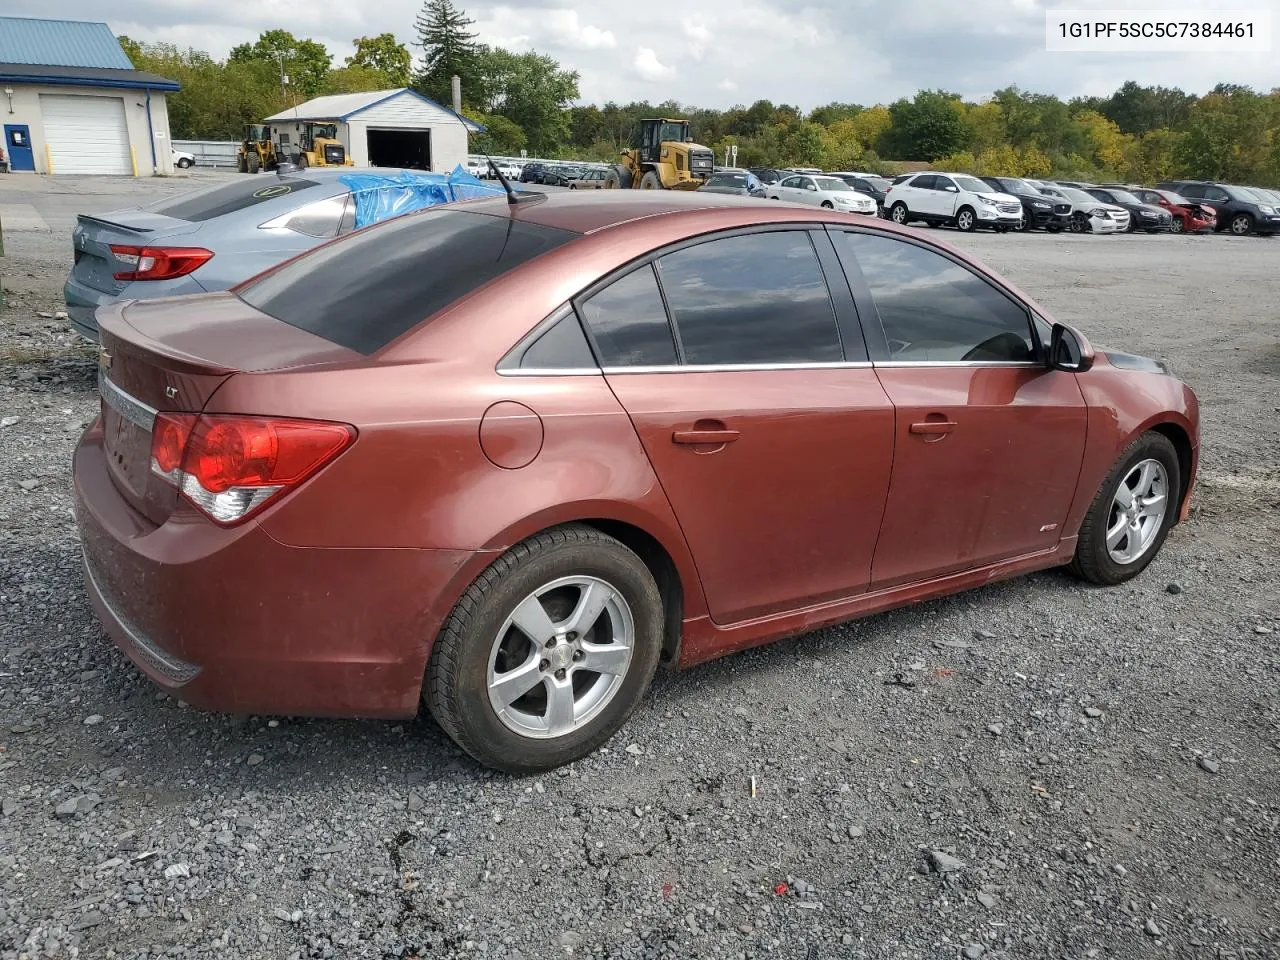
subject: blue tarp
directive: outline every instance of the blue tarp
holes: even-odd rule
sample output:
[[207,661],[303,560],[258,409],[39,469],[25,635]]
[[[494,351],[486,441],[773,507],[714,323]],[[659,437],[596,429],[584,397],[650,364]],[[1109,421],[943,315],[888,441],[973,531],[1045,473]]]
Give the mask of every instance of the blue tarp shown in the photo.
[[505,195],[501,185],[488,184],[458,166],[449,174],[428,172],[406,171],[392,175],[373,173],[351,173],[340,176],[341,183],[350,188],[356,200],[356,229],[416,210],[453,201]]

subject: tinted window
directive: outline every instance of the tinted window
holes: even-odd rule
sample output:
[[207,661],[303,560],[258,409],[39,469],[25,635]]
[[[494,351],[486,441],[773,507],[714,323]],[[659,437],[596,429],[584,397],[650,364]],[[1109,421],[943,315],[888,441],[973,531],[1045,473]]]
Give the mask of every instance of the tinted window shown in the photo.
[[909,181],[908,186],[924,189],[934,189],[937,178],[932,175],[920,175]]
[[1218,187],[1208,186],[1204,188],[1204,197],[1210,200],[1221,202],[1227,202],[1230,198],[1227,192]]
[[782,179],[779,185],[783,187],[794,188],[801,188],[803,185],[803,178],[794,176],[793,176]]
[[575,238],[578,234],[500,217],[438,208],[410,214],[351,233],[241,287],[236,292],[246,302],[273,317],[361,353],[371,354],[463,295],[535,257]]
[[870,288],[889,343],[890,360],[909,362],[944,361],[1028,361],[1036,359],[1026,311],[975,273],[949,259],[917,245],[896,239],[844,232],[843,241],[852,252]]
[[574,369],[595,368],[596,364],[588,342],[576,315],[571,311],[544,332],[526,349],[520,362],[520,367],[527,369]]
[[646,265],[621,278],[582,303],[582,314],[595,340],[603,366],[663,366],[677,364],[677,356],[669,322],[652,266]]
[[266,182],[261,178],[254,177],[247,180],[238,180],[193,193],[189,193],[161,201],[148,207],[151,212],[187,221],[200,222],[235,212],[257,204],[317,187],[316,181],[291,178],[270,177]]
[[723,238],[692,246],[662,257],[658,262],[664,289],[688,364],[752,364],[838,362],[843,359],[835,315],[817,255],[806,232],[786,231]]

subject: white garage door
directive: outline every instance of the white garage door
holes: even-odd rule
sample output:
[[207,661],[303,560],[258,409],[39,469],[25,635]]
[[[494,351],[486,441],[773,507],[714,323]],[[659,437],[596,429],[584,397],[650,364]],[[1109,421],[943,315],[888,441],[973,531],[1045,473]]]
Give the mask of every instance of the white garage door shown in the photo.
[[132,168],[123,99],[108,97],[40,95],[45,137],[51,153],[54,174],[99,174],[132,175]]

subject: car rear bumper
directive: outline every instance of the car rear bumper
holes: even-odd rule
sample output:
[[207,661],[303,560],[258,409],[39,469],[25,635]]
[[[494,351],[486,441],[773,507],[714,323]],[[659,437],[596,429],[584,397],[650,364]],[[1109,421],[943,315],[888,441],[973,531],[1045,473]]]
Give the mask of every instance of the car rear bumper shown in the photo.
[[286,545],[272,538],[256,523],[223,529],[191,513],[177,514],[158,528],[133,510],[118,493],[108,472],[100,420],[84,434],[74,456],[75,512],[82,542],[86,590],[96,614],[115,644],[158,686],[195,707],[233,713],[351,717],[404,717],[416,714],[427,655],[447,610],[440,607],[474,553],[436,550],[303,548]]

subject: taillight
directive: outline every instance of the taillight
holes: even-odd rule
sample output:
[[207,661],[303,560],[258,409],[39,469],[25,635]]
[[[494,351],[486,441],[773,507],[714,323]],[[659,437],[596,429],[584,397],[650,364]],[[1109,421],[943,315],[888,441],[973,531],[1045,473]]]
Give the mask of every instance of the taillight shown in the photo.
[[114,278],[118,280],[161,280],[184,276],[194,271],[214,256],[213,252],[203,248],[171,247],[143,247],[113,244],[109,247],[113,255],[134,269],[115,273]]
[[243,522],[273,499],[302,483],[354,442],[355,430],[344,424],[320,421],[235,416],[161,413],[156,416],[152,438],[151,471],[180,490],[183,496],[215,522],[228,526]]

